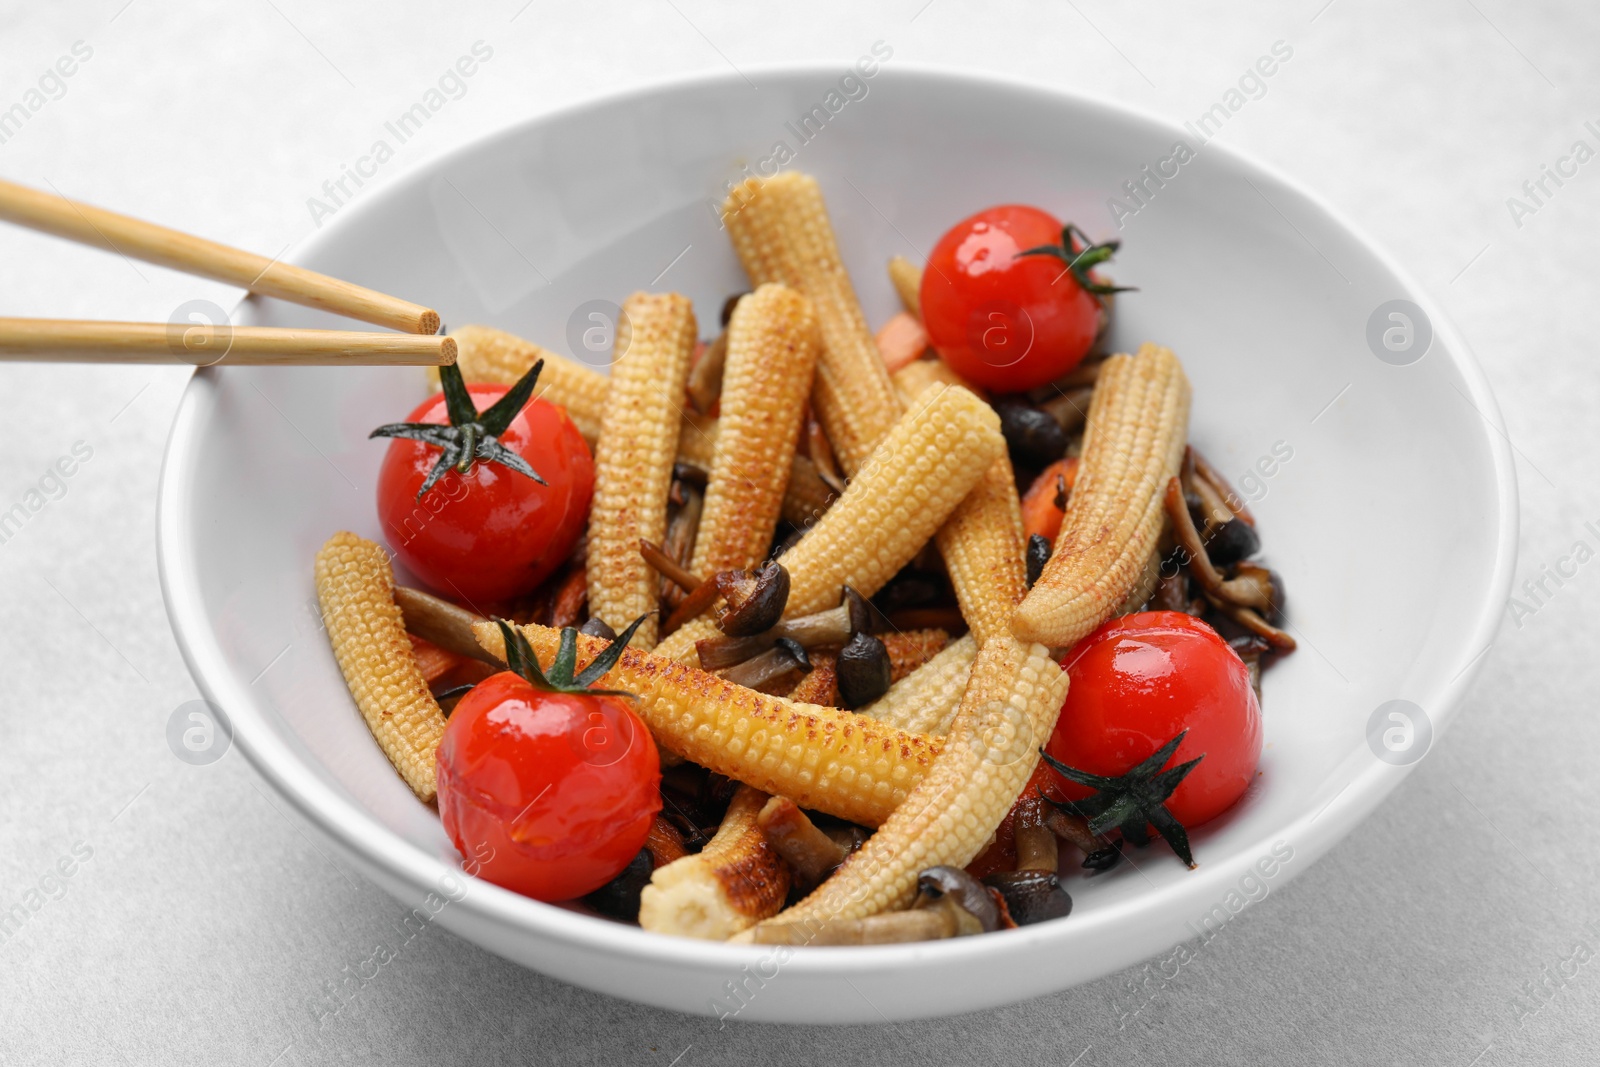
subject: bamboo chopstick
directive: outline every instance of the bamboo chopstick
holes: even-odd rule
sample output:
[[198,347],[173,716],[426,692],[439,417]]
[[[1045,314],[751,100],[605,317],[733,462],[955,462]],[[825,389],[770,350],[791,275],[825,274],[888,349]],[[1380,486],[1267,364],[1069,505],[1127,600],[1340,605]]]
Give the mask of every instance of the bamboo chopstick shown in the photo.
[[289,328],[212,326],[199,324],[140,323],[0,318],[0,362],[17,361],[182,364],[195,366],[226,365],[386,365],[441,366],[455,363],[458,349],[454,338],[394,333],[336,331]]
[[110,211],[0,180],[0,219],[108,251],[242,287],[250,291],[408,333],[432,335],[440,329],[440,318],[434,310],[321,274]]

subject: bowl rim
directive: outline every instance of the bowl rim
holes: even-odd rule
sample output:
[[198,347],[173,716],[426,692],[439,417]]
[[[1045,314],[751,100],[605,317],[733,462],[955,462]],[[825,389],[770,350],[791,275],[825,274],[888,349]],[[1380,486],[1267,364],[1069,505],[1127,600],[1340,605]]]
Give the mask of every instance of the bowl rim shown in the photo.
[[[246,686],[231,671],[207,622],[198,582],[186,566],[198,426],[218,395],[220,367],[198,368],[180,399],[165,449],[157,500],[157,549],[160,584],[171,627],[188,669],[205,698],[226,713],[237,745],[257,771],[305,818],[373,872],[381,872],[422,895],[464,873],[400,837],[301,763],[298,755],[259,722]],[[1421,761],[1398,768],[1374,759],[1314,815],[1303,816],[1239,851],[1245,862],[1213,861],[1180,882],[1100,907],[1092,915],[976,938],[872,947],[812,947],[792,955],[783,968],[798,975],[831,976],[846,971],[902,971],[913,965],[954,964],[1009,952],[1023,943],[1086,940],[1138,912],[1212,903],[1275,837],[1303,846],[1308,861],[1284,873],[1293,878],[1367,816]],[[1381,245],[1316,193],[1268,163],[1215,139],[1205,147],[1237,168],[1265,177],[1337,226],[1398,281],[1406,295],[1423,307],[1481,418],[1498,508],[1495,556],[1473,613],[1469,648],[1477,650],[1453,677],[1412,696],[1428,709],[1438,737],[1453,717],[1492,645],[1513,580],[1519,525],[1517,482],[1512,451],[1498,404],[1471,346],[1426,289]],[[479,880],[467,879],[470,889],[455,905],[487,921],[568,946],[620,958],[735,973],[772,951],[770,946],[732,945],[652,933],[543,903]],[[834,62],[747,64],[740,72],[702,71],[656,79],[586,98],[490,130],[396,176],[345,208],[284,260],[301,263],[389,199],[446,171],[468,155],[546,124],[671,93],[737,85],[749,75],[791,80],[836,77],[843,68]],[[998,91],[1097,113],[1152,134],[1184,138],[1179,123],[1122,102],[1012,76],[902,60],[879,70],[893,80],[955,82],[979,92]],[[248,294],[234,308],[246,321],[255,314]],[[1100,974],[1133,962],[1115,961]]]

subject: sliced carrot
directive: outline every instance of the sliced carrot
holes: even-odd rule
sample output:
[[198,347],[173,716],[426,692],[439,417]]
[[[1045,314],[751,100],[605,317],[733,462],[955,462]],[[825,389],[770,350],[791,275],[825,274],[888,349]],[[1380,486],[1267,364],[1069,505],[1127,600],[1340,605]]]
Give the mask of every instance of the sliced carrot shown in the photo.
[[448,672],[466,662],[466,658],[442,648],[414,634],[408,634],[417,664],[426,681],[431,685]]
[[876,342],[884,363],[891,374],[902,367],[920,358],[930,345],[928,335],[921,321],[908,312],[900,312],[893,316],[877,333]]
[[1040,534],[1053,544],[1059,532],[1064,513],[1065,497],[1073,488],[1079,465],[1078,457],[1068,457],[1051,464],[1031,484],[1022,501],[1022,512],[1025,535]]

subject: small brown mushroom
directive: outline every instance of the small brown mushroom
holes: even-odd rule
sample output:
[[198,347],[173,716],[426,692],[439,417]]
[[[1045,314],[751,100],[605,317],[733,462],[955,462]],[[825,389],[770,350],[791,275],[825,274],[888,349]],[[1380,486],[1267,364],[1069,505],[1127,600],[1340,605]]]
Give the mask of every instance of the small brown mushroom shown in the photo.
[[598,616],[591,616],[579,629],[579,633],[609,641],[616,639],[617,634],[614,629],[603,619]]
[[1038,810],[1042,805],[1024,805],[1015,821],[1013,834],[1017,859],[1016,866],[1018,870],[1040,870],[1056,872],[1059,861],[1059,852],[1056,834],[1045,825],[1042,812]]
[[1072,898],[1061,886],[1056,872],[1036,869],[1020,869],[1015,871],[994,873],[984,878],[984,884],[998,890],[1004,898],[1010,915],[1017,925],[1024,926],[1067,916],[1072,911]]
[[789,595],[790,579],[787,569],[774,560],[753,573],[742,571],[721,572],[716,577],[718,588],[727,604],[718,614],[717,624],[726,635],[737,637],[756,635],[771,628],[780,620]]
[[884,695],[892,683],[892,666],[886,646],[878,637],[864,632],[856,632],[838,654],[835,665],[841,702],[843,706],[852,710],[870,703]]
[[1039,402],[1039,407],[1051,415],[1057,421],[1064,434],[1070,434],[1085,424],[1094,391],[1092,386],[1079,387],[1060,392],[1053,390],[1051,396]]
[[849,851],[815,825],[805,813],[789,798],[773,796],[767,801],[757,817],[757,823],[774,850],[791,868],[795,887],[804,893],[820,884],[844,861]]
[[[668,522],[666,536],[660,548],[688,574],[687,567],[693,556],[703,509],[704,496],[702,488],[676,479],[672,482],[675,506]],[[669,606],[675,607],[694,587],[685,588],[674,580],[663,578],[662,595]]]
[[806,423],[806,433],[807,455],[823,483],[836,495],[842,495],[845,489],[845,479],[838,468],[828,439],[820,423],[813,413],[808,412]]
[[919,895],[912,908],[923,908],[931,906],[944,898],[950,899],[977,921],[982,931],[989,932],[999,928],[1000,922],[999,910],[987,889],[963,869],[946,865],[925,869],[918,877]]
[[1194,524],[1185,500],[1180,479],[1175,476],[1169,480],[1165,495],[1165,509],[1172,524],[1174,536],[1186,555],[1189,572],[1199,583],[1208,596],[1231,605],[1248,609],[1267,609],[1271,595],[1264,595],[1255,581],[1225,580],[1211,562],[1204,543]]
[[848,585],[841,594],[841,607],[787,620],[781,620],[764,632],[741,637],[722,636],[703,639],[696,644],[702,669],[717,670],[739,663],[771,648],[779,638],[788,638],[808,649],[824,645],[844,644],[854,632],[875,630],[878,616],[869,603]]
[[782,682],[793,684],[793,675],[811,671],[811,663],[805,649],[797,643],[787,638],[779,638],[772,649],[717,673],[726,680],[751,689],[779,688]]
[[1257,522],[1248,507],[1224,476],[1213,467],[1199,451],[1191,447],[1189,451],[1196,475],[1214,489],[1234,516],[1253,527]]

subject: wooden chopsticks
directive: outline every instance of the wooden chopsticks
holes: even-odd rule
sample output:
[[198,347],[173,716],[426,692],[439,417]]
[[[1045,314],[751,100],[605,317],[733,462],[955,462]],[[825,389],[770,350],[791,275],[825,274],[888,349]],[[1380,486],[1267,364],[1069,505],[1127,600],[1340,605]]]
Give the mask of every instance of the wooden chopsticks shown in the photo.
[[387,365],[438,366],[455,363],[458,348],[453,338],[392,333],[175,324],[0,318],[0,361],[187,364],[206,367],[221,362],[231,365]]
[[0,219],[90,246],[236,286],[250,291],[401,331],[402,335],[338,331],[148,323],[85,322],[0,318],[0,360],[48,360],[52,361],[265,364],[441,365],[455,362],[455,342],[437,336],[441,320],[434,310],[318,273],[93,206],[0,180]]

